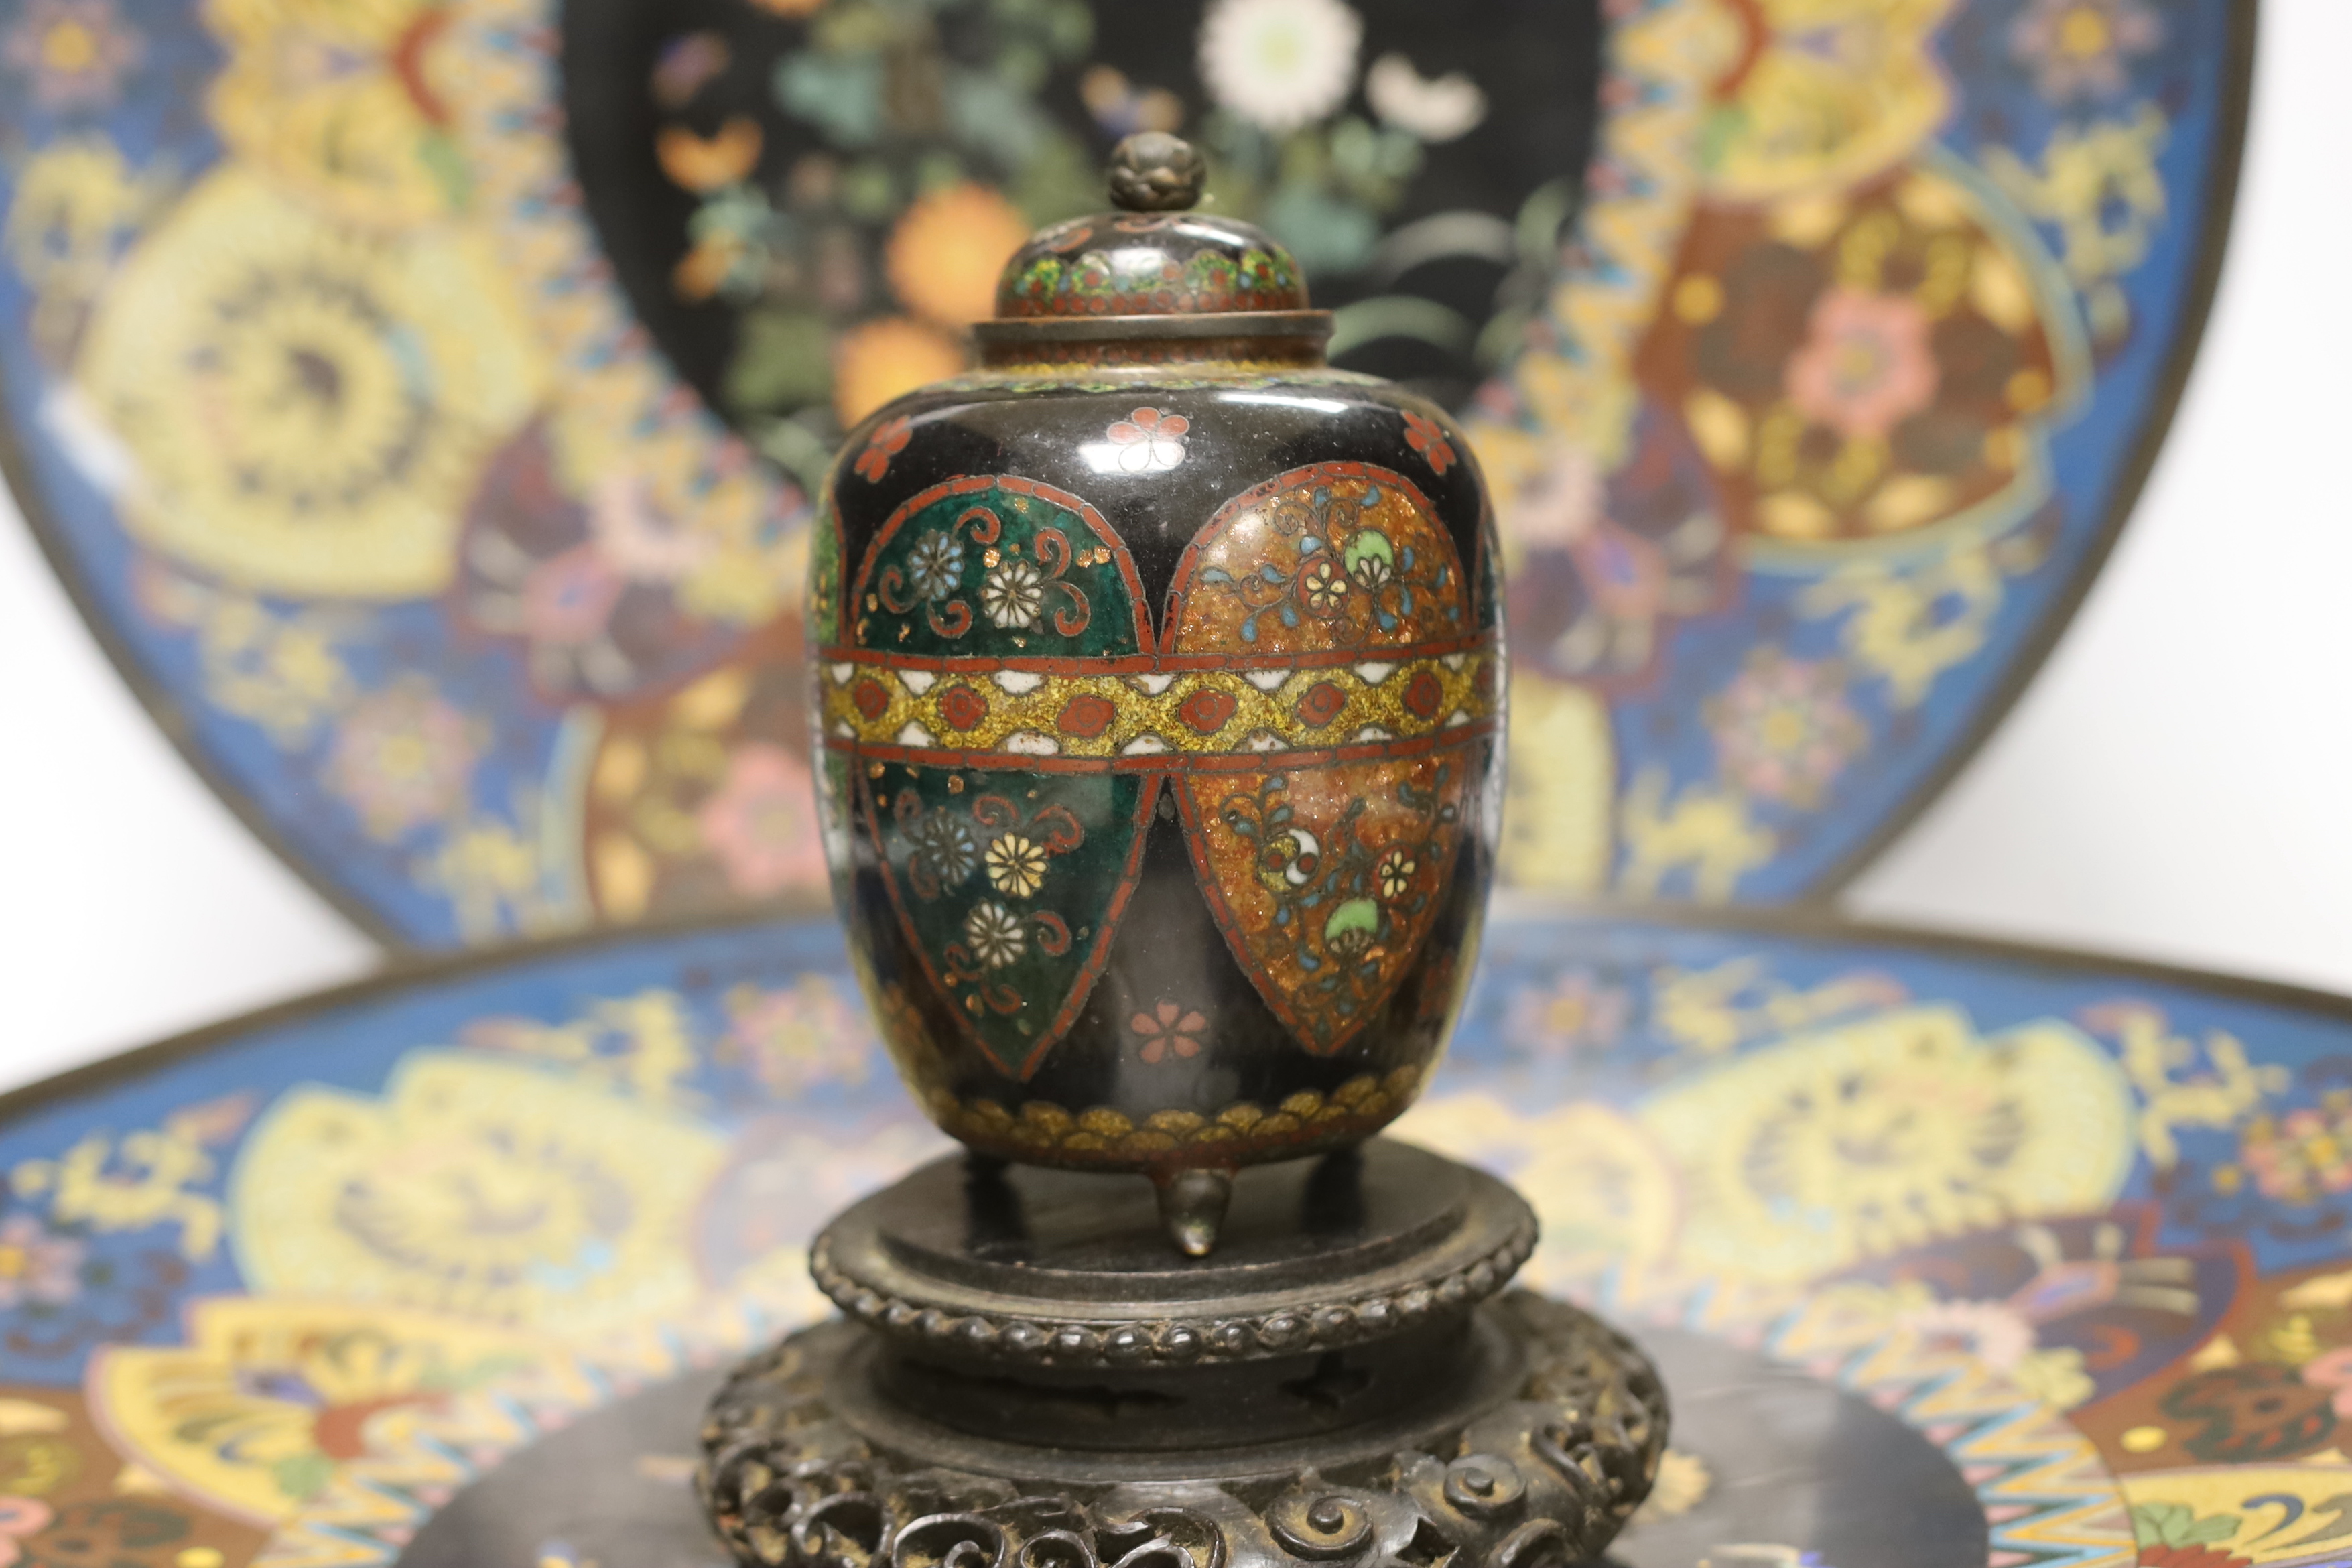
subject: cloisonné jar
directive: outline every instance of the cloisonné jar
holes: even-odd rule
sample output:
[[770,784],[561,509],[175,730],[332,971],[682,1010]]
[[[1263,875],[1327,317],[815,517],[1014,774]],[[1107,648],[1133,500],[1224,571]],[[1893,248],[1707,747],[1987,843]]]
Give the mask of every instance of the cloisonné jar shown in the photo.
[[852,433],[833,473],[818,534],[813,590],[824,805],[837,900],[894,1058],[940,1126],[977,1151],[1015,1161],[1150,1174],[1181,1245],[1206,1251],[1234,1168],[1354,1144],[1404,1110],[1436,1063],[1470,975],[1498,824],[1505,679],[1490,505],[1465,440],[1439,408],[1386,382],[1327,367],[1328,313],[1312,311],[1292,258],[1252,226],[1193,213],[1200,162],[1181,142],[1148,134],[1121,144],[1111,183],[1120,211],[1048,227],[1013,258],[979,340],[981,369],[898,399]]

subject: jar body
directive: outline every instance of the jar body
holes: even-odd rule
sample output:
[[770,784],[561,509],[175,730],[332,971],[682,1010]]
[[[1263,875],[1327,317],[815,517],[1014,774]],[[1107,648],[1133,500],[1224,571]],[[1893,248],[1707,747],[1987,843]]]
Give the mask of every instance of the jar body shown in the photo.
[[1499,822],[1505,674],[1490,507],[1465,443],[1439,409],[1385,383],[1326,370],[1192,362],[1156,370],[980,373],[901,398],[850,436],[818,523],[812,604],[822,800],[837,903],[894,1059],[940,1127],[971,1146],[1024,1162],[1168,1174],[1293,1156],[1357,1142],[1402,1112],[1436,1063],[1471,973]]

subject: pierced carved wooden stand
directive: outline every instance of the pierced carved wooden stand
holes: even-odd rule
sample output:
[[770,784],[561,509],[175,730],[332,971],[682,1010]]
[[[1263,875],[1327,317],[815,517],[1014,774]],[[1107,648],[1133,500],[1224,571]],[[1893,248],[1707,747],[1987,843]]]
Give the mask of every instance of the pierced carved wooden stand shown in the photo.
[[1189,1259],[1171,1248],[1148,1189],[1131,1181],[950,1156],[840,1215],[813,1249],[812,1272],[846,1318],[801,1332],[738,1371],[709,1408],[699,1487],[707,1513],[740,1562],[777,1568],[1259,1568],[1339,1562],[1528,1568],[1597,1556],[1646,1496],[1665,1445],[1666,1401],[1654,1369],[1630,1342],[1580,1310],[1507,1285],[1537,1241],[1533,1211],[1502,1182],[1414,1148],[1381,1139],[1344,1153],[1243,1172],[1213,1258]]

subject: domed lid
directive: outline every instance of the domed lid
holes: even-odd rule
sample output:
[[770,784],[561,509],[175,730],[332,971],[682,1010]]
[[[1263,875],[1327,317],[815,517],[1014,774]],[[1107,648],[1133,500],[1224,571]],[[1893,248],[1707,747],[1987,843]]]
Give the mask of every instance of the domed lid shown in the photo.
[[1305,283],[1288,250],[1262,230],[1244,222],[1191,213],[1201,195],[1206,168],[1197,150],[1175,136],[1148,131],[1124,139],[1113,153],[1108,184],[1117,212],[1069,220],[1040,231],[1012,258],[999,283],[996,311],[999,321],[1123,316],[1171,316],[1305,310],[1308,302]]

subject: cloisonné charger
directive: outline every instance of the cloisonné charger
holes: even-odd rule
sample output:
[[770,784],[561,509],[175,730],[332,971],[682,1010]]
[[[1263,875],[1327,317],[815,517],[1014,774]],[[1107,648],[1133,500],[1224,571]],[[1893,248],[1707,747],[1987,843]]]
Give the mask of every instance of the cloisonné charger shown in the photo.
[[[1674,1446],[1652,1500],[1611,1558],[1627,1568],[2313,1568],[2343,1562],[2352,1470],[2352,1004],[2210,977],[1826,923],[1572,915],[1526,906],[1497,915],[1454,1054],[1397,1133],[1507,1175],[1541,1214],[1532,1283],[1603,1307],[1660,1360],[1675,1404]],[[889,1070],[832,921],[774,918],[562,943],[362,984],[19,1091],[0,1107],[0,1545],[15,1563],[142,1568],[596,1564],[719,1568],[687,1484],[703,1405],[735,1355],[828,1310],[805,1272],[813,1229],[848,1201],[947,1150]],[[1148,1016],[1126,1042],[1139,1073],[1171,1059]]]
[[1142,9],[1063,0],[386,1],[0,0],[0,402],[10,483],[121,666],[207,778],[312,880],[386,939],[434,947],[774,898],[817,883],[798,595],[815,476],[844,426],[910,384],[954,370],[1002,259],[1035,224],[1099,205],[1090,172],[1119,133],[1180,127],[1210,153],[1214,209],[1266,226],[1338,313],[1337,363],[1402,378],[1461,415],[1498,493],[1517,669],[1510,877],[1563,889],[1756,900],[1827,890],[1895,831],[1999,714],[2083,592],[2153,454],[2202,320],[2236,167],[2252,7],[2231,0],[1483,0],[1436,23],[1405,0],[1242,0]]

